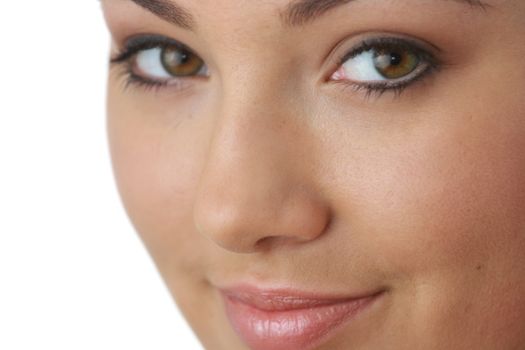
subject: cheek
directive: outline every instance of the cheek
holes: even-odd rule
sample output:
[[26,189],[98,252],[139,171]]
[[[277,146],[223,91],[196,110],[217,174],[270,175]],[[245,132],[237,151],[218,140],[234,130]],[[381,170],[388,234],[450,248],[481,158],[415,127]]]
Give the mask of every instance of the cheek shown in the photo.
[[[393,289],[397,304],[403,306],[404,313],[395,315],[397,324],[412,324],[414,329],[433,330],[426,333],[444,337],[455,335],[449,339],[467,339],[464,334],[472,334],[482,339],[498,336],[494,329],[510,335],[522,332],[522,325],[525,320],[525,306],[522,301],[525,287],[525,116],[522,102],[510,100],[506,110],[502,110],[500,105],[472,112],[477,114],[477,119],[464,118],[456,109],[426,116],[430,119],[451,117],[442,123],[421,123],[409,133],[401,132],[399,137],[389,136],[385,147],[363,147],[360,154],[339,171],[338,187],[344,189],[344,197],[338,197],[340,210],[347,227],[351,227],[348,234],[340,239],[342,245],[352,243],[366,251],[367,258],[361,265],[372,264],[375,270],[382,272]],[[463,348],[457,345],[448,348]]]
[[160,272],[169,284],[175,277],[198,276],[203,273],[195,274],[202,266],[206,252],[199,248],[203,245],[204,238],[194,232],[191,206],[204,158],[206,131],[205,125],[198,125],[199,120],[190,116],[175,113],[145,112],[133,105],[132,101],[122,97],[118,92],[110,91],[108,117],[108,126],[111,154],[118,187],[125,207],[132,222],[153,258]]
[[[524,180],[525,160],[522,150],[525,144],[518,138],[495,141],[482,137],[467,141],[460,136],[456,138],[448,134],[438,133],[419,143],[410,154],[401,156],[392,154],[389,160],[384,159],[383,165],[389,162],[397,162],[391,166],[386,165],[377,182],[388,186],[388,192],[372,193],[368,197],[377,199],[376,208],[383,208],[384,225],[378,233],[387,243],[383,247],[391,247],[396,258],[391,260],[406,265],[404,269],[434,269],[438,266],[451,267],[468,270],[496,256],[504,259],[508,248],[513,247],[523,230],[525,201]],[[426,263],[416,265],[410,258]]]
[[[525,261],[523,251],[525,236],[525,105],[520,97],[508,88],[501,86],[495,91],[508,91],[499,95],[482,88],[471,102],[465,97],[450,101],[448,107],[435,107],[436,113],[427,117],[433,120],[440,120],[439,124],[429,123],[407,139],[407,149],[387,151],[383,162],[384,170],[377,173],[385,175],[379,180],[388,184],[391,189],[388,198],[393,228],[397,227],[397,236],[402,240],[393,245],[405,254],[403,260],[411,256],[430,263],[411,266],[407,269],[437,269],[440,265],[456,274],[469,274],[473,269],[490,263],[495,274],[497,270],[511,269],[517,261]],[[494,103],[479,104],[480,99]],[[494,284],[499,282],[497,276],[492,276]],[[474,86],[464,88],[476,91]],[[489,81],[481,86],[490,86]]]
[[469,109],[477,116],[471,119],[453,109],[428,116],[429,119],[441,118],[441,123],[421,123],[416,132],[404,135],[395,143],[360,158],[363,170],[355,178],[350,195],[359,199],[358,204],[345,210],[353,215],[347,219],[363,234],[360,238],[377,263],[403,297],[409,316],[415,327],[435,327],[440,335],[464,331],[470,328],[477,335],[487,326],[485,336],[496,336],[493,329],[504,329],[505,333],[520,332],[525,318],[525,307],[521,301],[525,290],[525,123],[522,102],[509,100],[505,110],[500,104],[481,110]]
[[[458,91],[469,91],[469,94],[451,96],[446,92],[438,99],[421,108],[426,114],[415,111],[405,115],[392,113],[392,118],[377,118],[373,113],[369,116],[371,127],[338,128],[345,131],[333,138],[327,138],[331,143],[322,150],[324,154],[335,154],[326,160],[329,177],[325,182],[331,181],[331,196],[340,219],[349,233],[339,239],[365,248],[384,273],[402,280],[438,279],[449,275],[451,280],[465,277],[480,266],[491,270],[492,276],[477,274],[477,278],[493,278],[492,283],[500,283],[499,274],[512,269],[517,260],[525,264],[525,184],[525,104],[517,91],[525,89],[524,83],[514,87],[494,86],[495,90],[485,88],[489,82],[477,85],[459,87]],[[513,269],[512,276],[518,278],[521,269]],[[337,140],[350,140],[345,144]]]

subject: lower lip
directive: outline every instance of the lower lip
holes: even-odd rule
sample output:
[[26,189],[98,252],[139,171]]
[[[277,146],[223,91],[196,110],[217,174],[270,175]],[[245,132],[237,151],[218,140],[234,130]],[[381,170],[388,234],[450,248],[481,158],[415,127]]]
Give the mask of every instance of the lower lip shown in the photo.
[[345,325],[370,306],[382,293],[378,293],[370,296],[331,303],[326,303],[322,301],[317,305],[309,307],[288,309],[280,307],[275,310],[263,310],[240,300],[227,294],[223,294],[227,315],[235,331],[252,350],[310,350],[318,346]]

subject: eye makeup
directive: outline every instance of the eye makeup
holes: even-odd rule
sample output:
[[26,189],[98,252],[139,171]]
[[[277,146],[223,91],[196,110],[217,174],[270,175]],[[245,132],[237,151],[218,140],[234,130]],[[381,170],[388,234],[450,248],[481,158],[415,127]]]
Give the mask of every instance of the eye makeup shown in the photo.
[[[132,36],[125,42],[124,46],[110,61],[111,66],[123,68],[120,74],[125,80],[126,87],[134,86],[148,90],[152,89],[159,90],[167,87],[178,90],[188,85],[190,79],[198,76],[205,76],[207,71],[203,61],[189,48],[176,40],[161,35],[151,34]],[[154,63],[157,58],[158,62]],[[151,72],[152,68],[155,73]],[[150,57],[147,57],[148,52]]]
[[[395,97],[399,97],[403,91],[416,82],[422,80],[442,68],[443,63],[437,56],[441,50],[434,46],[428,48],[423,44],[411,39],[398,37],[393,34],[386,34],[362,40],[342,56],[337,63],[338,70],[328,80],[351,88],[355,91],[364,91],[367,98],[373,95],[379,97],[388,92],[394,93]],[[359,77],[352,79],[346,68],[352,60],[362,61],[355,65],[355,71]],[[383,72],[398,69],[408,69],[405,75],[397,73],[393,78]],[[365,79],[366,74],[362,72],[366,68],[371,79]],[[363,57],[367,57],[369,67],[365,67],[366,61]]]
[[[379,97],[386,93],[393,93],[395,97],[399,97],[404,90],[438,71],[444,64],[436,57],[440,51],[437,47],[419,42],[419,40],[388,34],[377,35],[363,39],[336,61],[337,69],[326,81],[340,84],[345,88],[351,88],[355,92],[365,92],[365,99],[372,96]],[[124,46],[111,60],[111,66],[122,66],[121,74],[125,79],[126,87],[133,86],[143,88],[147,90],[153,89],[158,90],[166,88],[178,90],[193,83],[196,78],[206,77],[208,73],[205,62],[187,46],[176,40],[160,35],[150,34],[132,36],[125,42]],[[391,77],[383,72],[395,73]],[[358,73],[357,78],[351,73]]]

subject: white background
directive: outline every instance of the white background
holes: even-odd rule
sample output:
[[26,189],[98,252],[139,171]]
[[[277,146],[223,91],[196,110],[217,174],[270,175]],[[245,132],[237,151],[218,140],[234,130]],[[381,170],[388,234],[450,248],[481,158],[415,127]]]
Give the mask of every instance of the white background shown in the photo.
[[150,259],[126,217],[118,198],[113,181],[106,142],[104,114],[105,79],[109,40],[97,0],[13,0],[0,3],[0,350],[35,349],[72,350],[201,349],[172,302]]

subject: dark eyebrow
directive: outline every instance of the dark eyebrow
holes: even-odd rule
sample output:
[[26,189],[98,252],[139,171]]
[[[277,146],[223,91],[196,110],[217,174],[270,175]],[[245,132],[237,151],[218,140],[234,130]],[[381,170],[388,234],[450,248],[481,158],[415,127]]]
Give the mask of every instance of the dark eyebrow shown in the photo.
[[[336,7],[359,0],[295,0],[290,3],[281,14],[282,21],[285,25],[292,26],[301,26],[314,20],[330,10]],[[187,10],[170,0],[131,0],[136,4],[143,8],[148,10],[163,19],[182,28],[189,30],[193,30],[195,26],[195,22],[193,17]],[[485,10],[489,6],[484,0],[450,0],[468,5]]]
[[[298,26],[303,25],[314,20],[333,8],[359,0],[296,0],[288,5],[284,12],[281,13],[282,20],[285,25],[292,26]],[[490,6],[482,0],[450,0],[464,4],[484,10]]]
[[171,1],[167,0],[130,0],[143,8],[148,10],[163,19],[184,29],[193,30],[194,26],[194,21],[193,17],[187,10],[183,8]]

